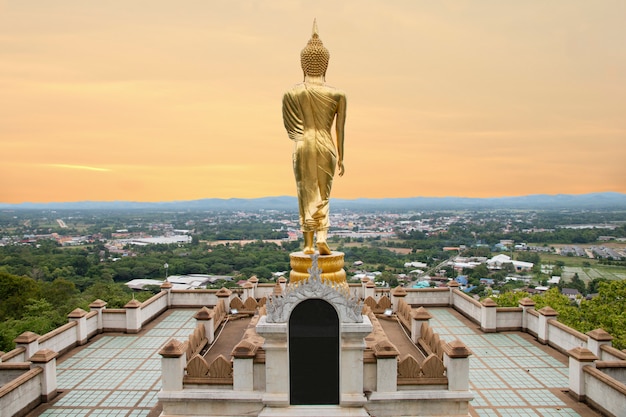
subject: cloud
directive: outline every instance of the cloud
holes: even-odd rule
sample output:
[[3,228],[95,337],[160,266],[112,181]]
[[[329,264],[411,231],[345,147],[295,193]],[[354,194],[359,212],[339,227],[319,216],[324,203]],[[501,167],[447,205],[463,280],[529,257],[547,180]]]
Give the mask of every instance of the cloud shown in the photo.
[[111,170],[107,168],[94,167],[88,166],[79,165],[65,164],[46,164],[46,166],[56,168],[64,169],[83,170],[91,171],[106,172],[110,172]]

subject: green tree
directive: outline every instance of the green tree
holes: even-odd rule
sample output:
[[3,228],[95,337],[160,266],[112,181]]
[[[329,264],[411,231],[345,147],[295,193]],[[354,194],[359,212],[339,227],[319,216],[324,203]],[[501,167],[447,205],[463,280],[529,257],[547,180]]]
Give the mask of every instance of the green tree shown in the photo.
[[471,269],[470,274],[469,274],[471,278],[479,279],[488,277],[490,272],[486,264],[482,263],[481,264],[476,266],[472,271]]
[[13,341],[16,337],[25,332],[30,331],[42,335],[65,323],[65,318],[55,310],[51,304],[43,299],[32,299],[24,301],[24,311],[22,315],[19,319],[10,319],[0,323],[0,350],[7,351],[13,349],[15,345]]
[[564,284],[565,289],[566,288],[571,288],[576,289],[582,294],[586,294],[586,288],[587,290],[585,283],[580,278],[576,272],[569,283]]
[[540,257],[538,253],[534,252],[522,251],[524,252],[518,252],[516,257],[518,261],[529,262],[530,262],[536,265],[541,263],[541,261]]
[[539,295],[535,295],[531,297],[535,303],[535,309],[538,310],[544,307],[549,306],[558,312],[558,321],[575,329],[578,329],[577,325],[581,322],[581,315],[580,310],[576,304],[573,304],[567,296],[561,294],[559,288],[555,287]]
[[550,289],[542,294],[534,295],[531,297],[535,303],[535,309],[538,310],[544,307],[548,306],[558,311],[571,307],[571,303],[570,299],[566,296],[561,294],[558,288],[555,287]]
[[62,309],[67,313],[77,307],[80,301],[79,297],[80,293],[73,282],[63,278],[57,278],[52,282],[43,284],[43,297],[56,309]]
[[25,302],[30,299],[38,299],[41,293],[40,289],[36,281],[28,277],[14,275],[0,271],[0,321],[12,318],[17,319],[21,318],[26,308]]
[[502,292],[496,296],[490,294],[487,296],[491,298],[496,302],[498,306],[503,307],[519,307],[519,301],[524,298],[529,297],[529,293],[522,291],[508,291]]
[[600,284],[604,282],[608,284],[609,280],[601,277],[602,278],[595,278],[590,281],[589,282],[587,286],[587,294],[594,294],[598,292],[599,290]]
[[146,297],[149,293],[145,294],[139,293],[134,294],[132,290],[122,283],[96,283],[90,287],[82,294],[85,306],[82,308],[88,308],[88,304],[97,299],[106,300],[108,308],[122,308],[127,303],[136,295],[140,298]]
[[626,348],[626,280],[618,280],[620,281],[600,282],[597,296],[588,301],[583,301],[581,304],[582,318],[579,322],[577,329],[584,332],[598,328],[602,328],[614,337],[613,344],[616,348],[621,349]]
[[392,273],[388,271],[385,271],[381,273],[381,274],[377,279],[377,280],[383,281],[388,284],[389,287],[393,288],[397,287],[399,283],[398,280],[397,275]]

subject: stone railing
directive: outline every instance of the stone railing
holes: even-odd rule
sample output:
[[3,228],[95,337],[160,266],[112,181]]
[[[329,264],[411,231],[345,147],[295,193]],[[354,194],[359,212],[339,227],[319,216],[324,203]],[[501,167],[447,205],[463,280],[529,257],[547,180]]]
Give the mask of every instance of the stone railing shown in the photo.
[[450,291],[446,288],[428,288],[420,289],[406,288],[406,296],[405,300],[408,304],[416,306],[433,307],[446,307],[450,306]]
[[[194,330],[188,338],[186,345],[186,352],[187,358],[193,359],[195,355],[200,355],[202,351],[209,343],[208,339],[206,336],[206,331],[205,326],[199,323]],[[189,367],[189,361],[188,364]]]
[[496,307],[496,327],[497,331],[517,331],[521,330],[522,326],[521,325],[522,321],[523,309],[520,307]]
[[23,346],[17,346],[16,348],[8,352],[0,354],[0,363],[11,363],[22,362],[26,361],[26,348]]
[[[411,335],[412,340],[417,344],[421,336],[422,324],[415,316],[419,309],[408,309],[403,303],[409,306],[445,306],[453,308],[474,322],[478,323],[484,332],[493,332],[518,329],[533,335],[540,343],[547,344],[563,353],[579,347],[591,350],[601,364],[593,371],[585,370],[583,380],[590,380],[589,385],[606,384],[608,389],[620,381],[615,376],[620,365],[605,366],[604,362],[626,361],[626,353],[613,348],[606,337],[596,331],[582,334],[558,322],[556,312],[548,307],[536,311],[532,300],[523,299],[517,308],[499,308],[489,299],[479,302],[461,291],[452,282],[449,288],[439,289],[405,289],[401,291],[372,289],[366,285],[351,285],[349,289],[362,293],[374,294],[378,301],[373,296],[367,304],[372,304],[374,309],[381,312],[390,307],[396,312],[399,320]],[[79,345],[86,343],[96,334],[107,331],[140,332],[145,324],[156,317],[168,308],[214,306],[204,323],[206,338],[212,342],[215,330],[227,315],[229,309],[242,303],[244,312],[258,308],[263,309],[260,298],[277,290],[274,285],[254,283],[251,279],[249,284],[238,290],[242,298],[229,290],[205,290],[175,291],[165,284],[160,293],[143,303],[133,300],[121,309],[106,309],[106,302],[97,299],[90,306],[90,313],[77,309],[68,316],[69,323],[41,336],[28,332],[15,339],[17,347],[11,351],[0,355],[1,364],[27,362],[38,350],[49,350],[61,354]],[[600,409],[611,410],[610,406],[603,401],[609,401],[608,397],[585,395],[588,400]],[[376,348],[378,359],[384,362],[390,354],[383,344]],[[457,349],[449,343],[444,346],[444,365],[446,361],[445,351]],[[601,372],[605,377],[597,378],[596,372]],[[29,378],[20,377],[24,385]],[[259,359],[257,348],[254,361]],[[451,370],[446,366],[448,378]],[[251,300],[257,302],[255,308]],[[233,384],[237,385],[235,377]]]
[[155,295],[141,304],[141,320],[142,326],[158,317],[162,313],[168,309],[168,295],[166,291],[162,291]]
[[[198,385],[227,386],[231,388],[235,384],[233,363],[222,355],[218,355],[209,363],[206,358],[204,352],[209,349],[216,338],[215,334],[218,328],[225,323],[228,316],[225,305],[225,300],[221,299],[214,309],[210,310],[204,307],[194,316],[199,323],[184,345],[187,360],[183,382],[186,385]],[[254,358],[259,347],[258,343],[254,345],[253,340],[260,341],[261,345],[263,339],[258,337],[255,339],[251,334],[250,328],[247,329],[242,342],[233,349],[233,355],[236,363],[238,356]],[[257,302],[250,297],[244,304],[238,297],[234,297],[230,302],[231,311],[236,308],[239,314],[254,314],[257,308]],[[240,311],[240,309],[250,309],[250,312]],[[251,321],[256,323],[258,316]]]
[[[555,315],[554,318],[547,320],[547,334],[544,339],[545,343],[564,353],[576,347],[588,345],[588,336],[565,325],[557,321]],[[541,313],[543,309],[538,311]]]
[[0,412],[5,416],[24,415],[42,402],[48,402],[57,396],[56,363],[57,353],[47,349],[42,349],[33,354],[28,362],[0,363]]
[[[393,363],[396,368],[396,382],[393,386],[395,391],[398,385],[411,386],[415,389],[421,386],[447,385],[448,383],[443,362],[443,344],[439,341],[439,336],[435,334],[426,322],[422,322],[416,346],[417,355],[407,354],[400,358],[398,350],[388,338],[375,314],[368,307],[367,312],[373,327],[373,332],[365,338],[367,348],[364,353],[364,362],[376,364],[376,385],[371,386],[372,390],[378,391],[390,389],[389,380],[389,371],[385,368],[392,365],[386,364],[387,360],[393,359]],[[412,317],[415,315],[407,311],[408,305],[402,301],[399,302],[403,317]],[[400,325],[404,325],[399,319]]]
[[195,290],[169,290],[169,301],[168,306],[171,308],[191,308],[200,307],[204,305],[216,305],[218,300],[217,294],[218,290],[212,289],[197,289]]
[[264,381],[266,376],[265,371],[265,351],[263,347],[265,339],[257,333],[255,329],[259,319],[264,314],[263,307],[258,315],[252,318],[245,331],[241,341],[235,346],[232,352],[233,360],[233,389],[236,391],[252,391],[255,387],[255,381]]
[[579,347],[568,350],[569,360],[569,381],[570,395],[579,400],[587,403],[602,412],[603,415],[619,417],[623,416],[626,409],[626,361],[598,361],[598,357],[590,349]]
[[238,297],[233,297],[230,302],[230,307],[231,311],[234,310],[241,314],[248,314],[253,315],[257,312],[258,308],[265,304],[265,298],[259,301],[252,297],[248,297],[245,301]]
[[364,300],[364,304],[368,306],[374,314],[384,313],[386,310],[391,308],[392,306],[391,300],[385,294],[377,301],[372,297],[368,297]]
[[451,306],[468,318],[474,322],[483,325],[482,320],[482,311],[483,305],[478,301],[469,296],[458,289],[458,285],[456,282],[452,281],[450,285],[451,295]]
[[222,355],[217,356],[209,365],[201,355],[195,354],[188,363],[187,361],[186,372],[183,381],[186,384],[197,384],[220,385],[233,386],[233,367],[231,362]]
[[185,375],[183,381],[186,384],[230,385],[233,385],[233,372],[232,363],[222,355],[218,355],[209,365],[204,356],[204,350],[210,346],[209,340],[207,337],[205,327],[202,323],[198,323],[185,345],[186,357],[190,358],[187,362],[185,369]]
[[617,349],[611,346],[603,343],[600,347],[600,351],[599,356],[601,360],[610,361],[626,361],[626,352]]

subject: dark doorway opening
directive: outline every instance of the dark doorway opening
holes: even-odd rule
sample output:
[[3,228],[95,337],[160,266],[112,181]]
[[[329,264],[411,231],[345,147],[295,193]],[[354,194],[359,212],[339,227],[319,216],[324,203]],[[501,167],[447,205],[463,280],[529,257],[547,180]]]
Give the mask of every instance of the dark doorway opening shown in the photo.
[[339,320],[335,309],[326,301],[319,299],[310,299],[302,302],[295,307],[291,314],[289,321],[290,405],[339,404]]

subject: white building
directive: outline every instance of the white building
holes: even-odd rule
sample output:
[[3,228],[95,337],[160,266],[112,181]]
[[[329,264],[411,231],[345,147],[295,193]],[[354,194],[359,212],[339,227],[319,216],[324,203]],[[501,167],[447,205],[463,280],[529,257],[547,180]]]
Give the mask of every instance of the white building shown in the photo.
[[126,283],[125,285],[134,290],[142,290],[147,286],[158,286],[160,287],[163,283],[165,281],[160,280],[150,279],[135,279]]
[[498,254],[487,261],[487,265],[489,269],[503,269],[504,265],[508,263],[512,264],[517,272],[529,271],[533,268],[534,264],[533,263],[513,260],[507,255],[502,254]]

